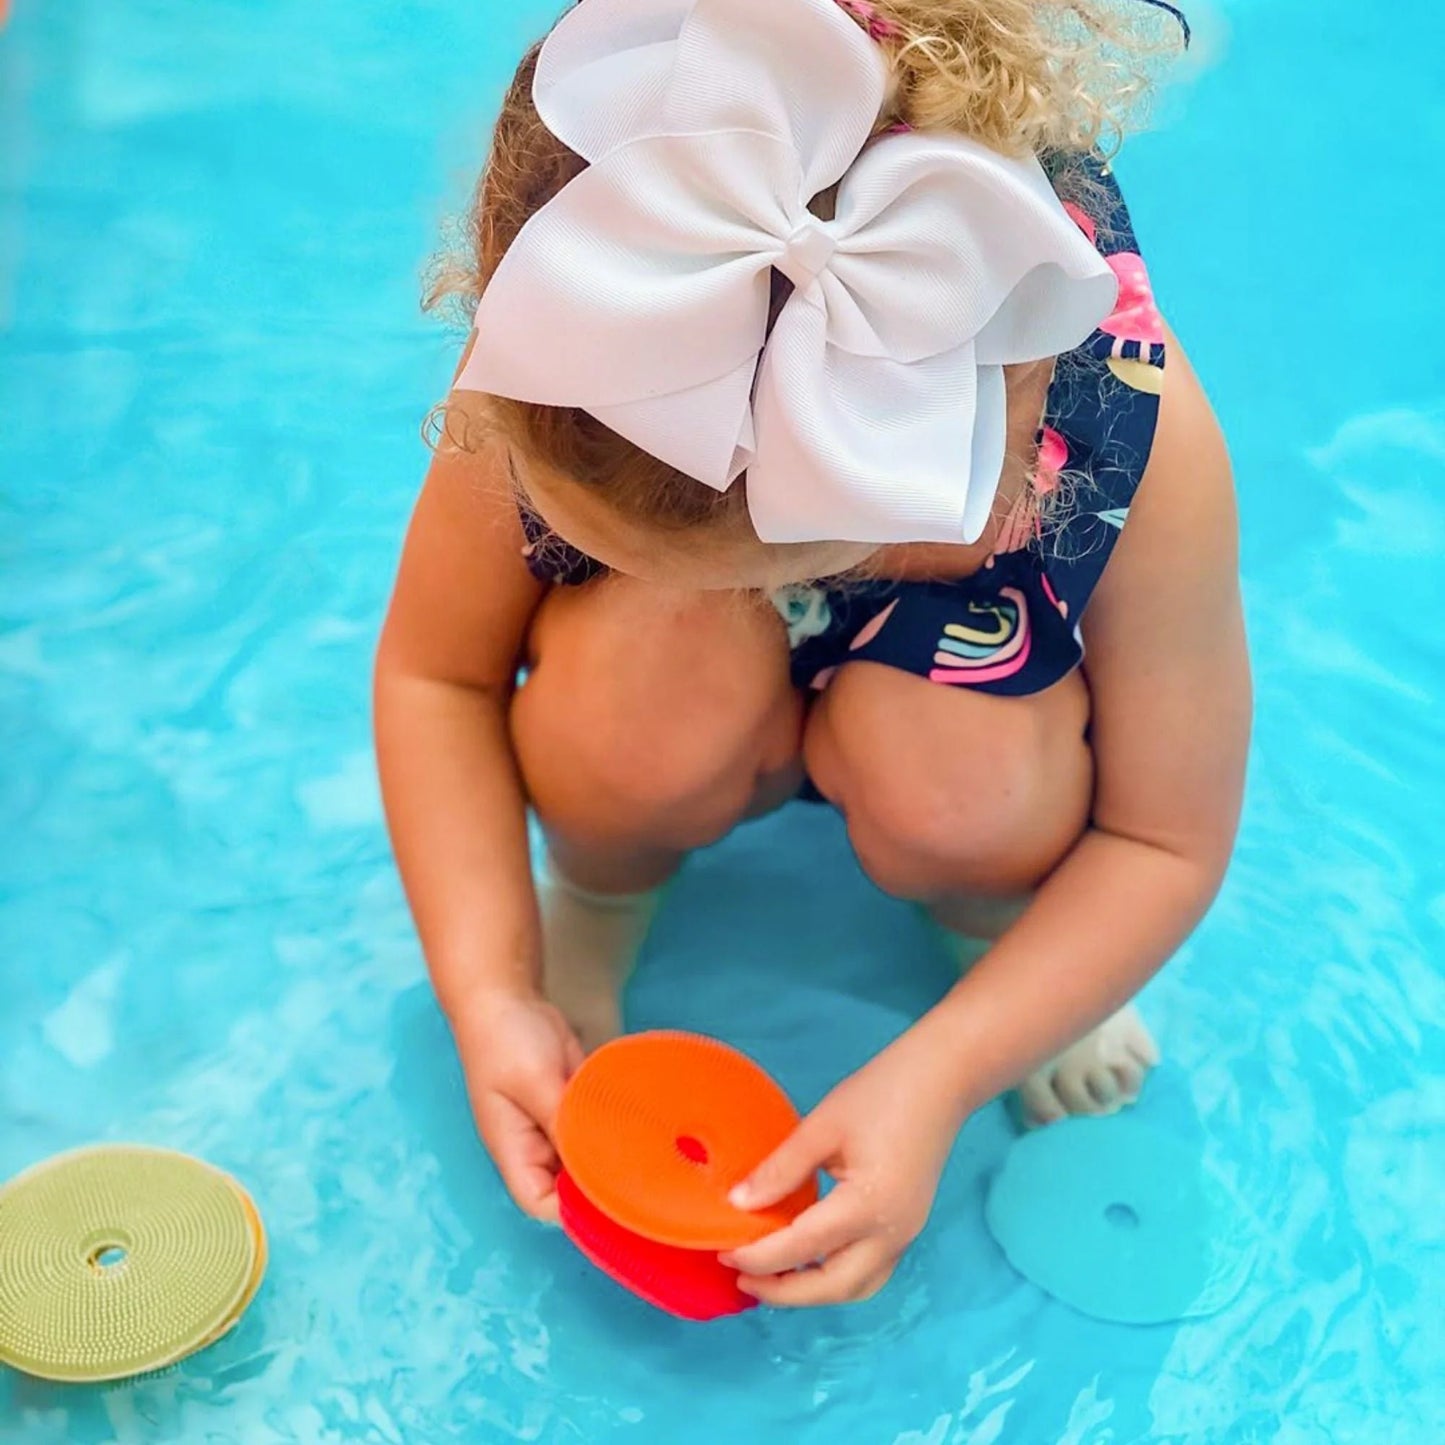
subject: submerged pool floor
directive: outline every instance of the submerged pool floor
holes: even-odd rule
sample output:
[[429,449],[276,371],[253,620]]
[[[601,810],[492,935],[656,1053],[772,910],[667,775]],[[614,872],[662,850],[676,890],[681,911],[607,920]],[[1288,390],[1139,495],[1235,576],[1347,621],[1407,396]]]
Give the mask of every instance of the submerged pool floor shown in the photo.
[[[1168,1057],[1141,1109],[1226,1180],[1256,1218],[1261,1254],[1244,1293],[1215,1317],[1145,1330],[1087,1321],[1014,1276],[984,1227],[981,1200],[1011,1138],[999,1105],[965,1129],[929,1230],[885,1294],[855,1311],[753,1316],[703,1330],[668,1322],[591,1272],[559,1237],[516,1217],[480,1150],[387,853],[367,743],[367,660],[423,458],[417,421],[444,388],[457,341],[416,314],[417,274],[442,213],[464,197],[504,75],[551,5],[265,0],[218,4],[18,0],[0,49],[0,1175],[87,1140],[141,1140],[202,1153],[249,1184],[270,1227],[272,1268],[258,1301],[234,1335],[168,1375],[102,1390],[46,1386],[0,1370],[3,1445],[536,1442],[841,1445],[1433,1445],[1445,1436],[1445,1046],[1441,560],[1445,550],[1445,388],[1432,171],[1445,147],[1437,74],[1443,24],[1429,0],[1401,0],[1386,21],[1362,6],[1235,0],[1200,28],[1217,57],[1120,167],[1165,307],[1216,398],[1237,456],[1260,724],[1236,865],[1214,914],[1143,1001]],[[947,985],[946,964],[916,916],[866,886],[831,815],[799,806],[693,860],[661,919],[629,1001],[633,1023],[707,1029],[751,1050],[806,1104],[893,1035]]]

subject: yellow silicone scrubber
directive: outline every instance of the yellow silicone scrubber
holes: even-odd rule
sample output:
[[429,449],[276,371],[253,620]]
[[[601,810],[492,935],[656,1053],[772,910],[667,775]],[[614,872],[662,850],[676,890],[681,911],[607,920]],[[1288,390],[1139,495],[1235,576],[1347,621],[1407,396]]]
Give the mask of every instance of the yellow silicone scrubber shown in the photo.
[[265,1232],[251,1199],[235,1180],[199,1160],[166,1150],[122,1145],[83,1149],[40,1163],[0,1188],[0,1362],[45,1379],[70,1382],[102,1382],[164,1368],[215,1341],[236,1324],[258,1289],[266,1264]]

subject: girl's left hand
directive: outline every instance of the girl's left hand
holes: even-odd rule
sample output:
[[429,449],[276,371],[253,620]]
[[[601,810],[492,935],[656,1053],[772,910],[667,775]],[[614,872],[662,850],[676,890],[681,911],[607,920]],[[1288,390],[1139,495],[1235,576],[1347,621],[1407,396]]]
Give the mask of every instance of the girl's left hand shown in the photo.
[[861,1301],[878,1292],[927,1221],[942,1169],[961,1122],[959,1102],[940,1077],[938,1062],[912,1030],[832,1091],[781,1146],[732,1192],[732,1202],[743,1209],[764,1209],[797,1189],[821,1167],[836,1178],[836,1188],[780,1231],[722,1256],[723,1262],[742,1271],[739,1287],[771,1306],[796,1307]]

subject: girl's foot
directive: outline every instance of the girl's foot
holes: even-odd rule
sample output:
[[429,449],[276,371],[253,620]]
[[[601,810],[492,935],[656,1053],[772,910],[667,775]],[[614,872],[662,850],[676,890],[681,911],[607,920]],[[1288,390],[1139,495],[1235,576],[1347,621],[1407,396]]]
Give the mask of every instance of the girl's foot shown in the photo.
[[[1027,1077],[1018,1092],[1026,1125],[1036,1126],[1057,1121],[1071,1114],[1108,1115],[1137,1100],[1146,1074],[1161,1061],[1158,1048],[1134,1005],[1129,1004],[1043,1067]],[[962,974],[974,966],[992,946],[988,940],[964,934],[944,925],[944,935]]]
[[1135,1007],[1131,1003],[1025,1080],[1018,1091],[1025,1119],[1030,1126],[1052,1123],[1070,1114],[1108,1115],[1137,1100],[1145,1075],[1160,1059],[1158,1048]]

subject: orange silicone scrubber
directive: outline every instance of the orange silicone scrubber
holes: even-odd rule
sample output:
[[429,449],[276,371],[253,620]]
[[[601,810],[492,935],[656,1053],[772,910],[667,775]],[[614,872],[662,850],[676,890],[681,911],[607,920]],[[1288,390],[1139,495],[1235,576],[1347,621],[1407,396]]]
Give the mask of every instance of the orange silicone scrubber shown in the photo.
[[592,1204],[615,1223],[653,1242],[689,1249],[721,1251],[739,1247],[783,1227],[817,1199],[816,1180],[769,1209],[746,1213],[730,1204],[727,1195],[795,1129],[800,1117],[783,1090],[747,1056],[715,1040],[679,1032],[655,1032],[623,1037],[604,1046],[587,1059],[570,1082],[558,1114],[555,1137],[559,1155],[571,1179]]

